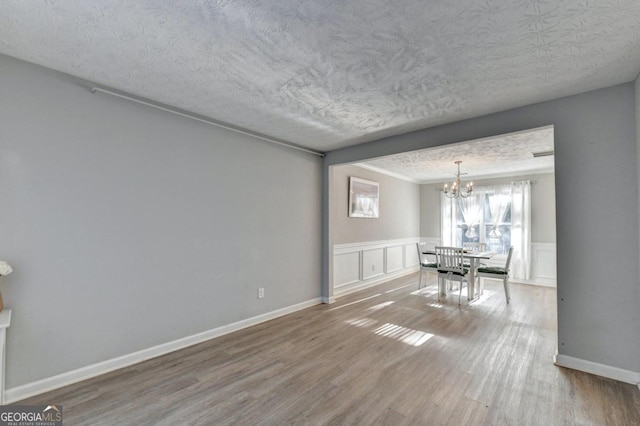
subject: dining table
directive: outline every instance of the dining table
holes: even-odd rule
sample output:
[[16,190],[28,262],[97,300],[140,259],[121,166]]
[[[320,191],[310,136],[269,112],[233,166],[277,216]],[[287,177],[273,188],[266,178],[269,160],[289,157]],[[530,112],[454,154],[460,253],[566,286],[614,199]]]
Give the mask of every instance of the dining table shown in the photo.
[[[463,250],[463,259],[469,260],[469,268],[468,295],[468,300],[472,300],[480,297],[482,290],[481,285],[475,286],[477,269],[481,261],[490,259],[497,254],[496,252],[486,251],[471,251]],[[428,250],[421,252],[425,255],[430,255],[435,256],[437,251],[433,250]],[[446,286],[443,286],[444,291],[446,291]]]

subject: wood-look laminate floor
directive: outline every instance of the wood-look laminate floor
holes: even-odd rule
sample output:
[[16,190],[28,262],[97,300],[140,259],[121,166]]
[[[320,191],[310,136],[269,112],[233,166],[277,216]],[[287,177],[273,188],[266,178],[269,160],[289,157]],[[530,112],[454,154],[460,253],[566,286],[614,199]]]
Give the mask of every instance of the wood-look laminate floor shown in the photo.
[[554,366],[552,361],[556,348],[556,289],[512,284],[512,303],[506,306],[500,281],[486,280],[485,292],[480,300],[458,307],[456,294],[438,304],[435,282],[418,292],[416,273],[394,281],[340,298],[333,305],[320,305],[130,367],[25,400],[24,404],[63,404],[64,425],[281,425],[285,424],[488,425],[640,425],[640,391],[638,387]]

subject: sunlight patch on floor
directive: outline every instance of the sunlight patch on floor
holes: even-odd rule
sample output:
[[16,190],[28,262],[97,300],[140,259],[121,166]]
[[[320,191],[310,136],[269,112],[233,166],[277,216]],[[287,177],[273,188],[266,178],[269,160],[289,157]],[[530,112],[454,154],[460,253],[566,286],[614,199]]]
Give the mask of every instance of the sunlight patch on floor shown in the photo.
[[439,309],[443,309],[445,306],[444,304],[437,302],[439,303],[430,303],[426,305],[428,306]]
[[[428,306],[441,309],[447,306],[447,297],[454,297],[456,305],[459,292],[457,289],[452,290],[448,290],[446,295],[441,295],[438,300],[437,287],[426,287],[409,293],[412,295],[432,299],[431,303],[428,303]],[[497,293],[494,290],[484,289],[483,294],[472,300],[467,300],[467,290],[465,286],[462,291],[461,301],[470,304],[482,304],[482,303]]]
[[[438,296],[438,291],[437,287],[433,288],[434,287],[427,287],[415,291],[410,293],[411,295],[423,297],[431,299],[433,301],[430,303],[428,303],[428,306],[441,309],[446,306],[440,302]],[[447,297],[445,296],[441,296],[442,298]]]
[[362,318],[358,319],[354,319],[345,321],[347,324],[362,328],[367,328],[375,326],[379,323],[379,321],[369,318]]
[[365,298],[352,302],[339,306],[332,308],[328,309],[328,311],[331,311],[339,309],[352,305],[377,297],[381,296],[381,293]]
[[433,334],[411,329],[394,324],[386,323],[372,332],[378,335],[391,338],[416,347],[420,346],[434,336]]
[[427,287],[428,288],[423,288],[412,292],[409,294],[425,297],[430,297],[432,296],[437,298],[437,292],[438,292],[437,288],[433,288]]
[[365,311],[376,311],[386,307],[394,303],[394,301],[386,301],[388,302],[384,302],[365,309]]
[[371,331],[377,335],[390,338],[415,347],[420,346],[434,336],[433,334],[400,326],[395,324],[387,323],[383,325],[379,326],[379,321],[369,318],[363,318],[346,320],[345,323],[361,328],[372,328],[378,326],[379,327]]

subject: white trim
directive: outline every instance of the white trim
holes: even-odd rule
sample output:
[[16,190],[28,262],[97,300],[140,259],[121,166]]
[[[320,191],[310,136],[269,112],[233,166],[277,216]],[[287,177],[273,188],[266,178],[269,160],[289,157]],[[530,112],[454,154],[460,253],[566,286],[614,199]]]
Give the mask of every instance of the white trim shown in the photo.
[[344,264],[341,262],[339,263],[337,259],[343,256],[353,255],[357,255],[357,265],[354,263],[352,266],[357,268],[357,276],[353,279],[342,282],[338,282],[338,279],[334,275],[334,289],[344,286],[359,282],[362,280],[362,252],[358,251],[345,251],[343,252],[337,253],[333,256],[333,260],[334,274],[338,274],[342,271],[341,266]]
[[353,280],[342,283],[340,283],[334,286],[335,289],[339,289],[339,288],[351,285],[362,281],[362,278],[358,278],[358,279]]
[[352,243],[339,244],[333,245],[333,255],[342,254],[362,250],[370,250],[380,248],[385,248],[391,246],[395,246],[420,242],[420,238],[404,238],[402,239],[397,239],[373,241]]
[[6,390],[5,395],[5,403],[12,403],[65,386],[85,380],[153,358],[163,355],[237,331],[304,309],[323,303],[323,297],[310,300],[216,328],[152,347],[115,358],[90,365]]
[[[405,244],[399,244],[401,245],[387,246],[384,253],[384,274],[390,274],[402,270],[406,267],[405,250]],[[394,269],[389,269],[389,249],[394,249],[399,247],[400,253],[401,258],[400,265]]]
[[[530,280],[524,282],[548,287],[557,287],[556,247],[556,243],[531,242],[532,263],[531,268],[531,275]],[[547,259],[547,263],[542,261],[543,257]]]
[[509,278],[509,282],[512,283],[528,285],[546,287],[551,288],[555,288],[557,287],[555,279],[552,281],[540,278],[536,278],[535,280],[527,280],[521,279]]
[[[363,281],[372,279],[380,276],[385,275],[386,265],[386,247],[381,247],[379,248],[370,248],[361,250],[361,261],[360,265],[361,269],[361,278]],[[382,259],[382,267],[380,271],[374,271],[376,270],[369,271],[364,269],[365,263],[365,254],[371,252],[381,253]],[[375,260],[375,257],[372,258]]]
[[[340,296],[364,289],[419,270],[419,259],[412,259],[416,257],[415,244],[420,241],[419,237],[394,239],[340,244],[333,245],[332,258],[334,267],[333,274],[333,296]],[[354,255],[359,254],[359,261],[356,266],[355,257],[350,258],[352,263],[346,265],[339,271],[335,269],[336,260],[346,255]],[[391,257],[389,251],[394,251],[393,261],[401,259],[401,265],[397,267],[395,261],[392,270],[389,264]],[[359,280],[354,280],[356,267],[358,268]],[[376,265],[376,270],[369,270],[371,262]],[[364,265],[367,256],[372,256],[367,261],[368,265]],[[348,271],[348,274],[343,271]]]
[[607,378],[631,384],[640,386],[640,372],[635,372],[619,368],[582,359],[560,354],[556,354],[554,357],[554,364],[558,366],[585,372]]
[[325,304],[331,304],[336,302],[336,298],[333,296],[329,297],[322,297],[322,303]]

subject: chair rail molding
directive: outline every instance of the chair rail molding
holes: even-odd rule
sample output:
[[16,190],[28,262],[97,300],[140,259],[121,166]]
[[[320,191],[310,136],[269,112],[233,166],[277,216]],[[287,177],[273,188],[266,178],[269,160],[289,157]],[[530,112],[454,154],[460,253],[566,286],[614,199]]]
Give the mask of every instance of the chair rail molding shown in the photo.
[[400,277],[419,270],[419,262],[416,249],[416,243],[420,241],[420,237],[410,238],[383,240],[333,245],[333,274],[334,296],[338,297]]

